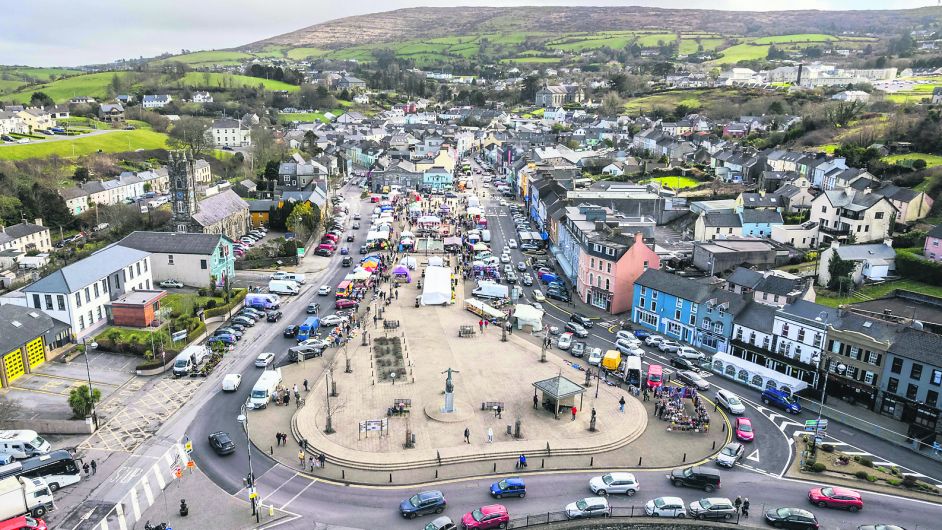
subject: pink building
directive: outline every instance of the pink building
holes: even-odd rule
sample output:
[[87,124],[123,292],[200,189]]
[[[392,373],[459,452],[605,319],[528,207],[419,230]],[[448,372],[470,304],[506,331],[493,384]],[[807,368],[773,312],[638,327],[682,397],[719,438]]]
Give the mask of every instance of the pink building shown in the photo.
[[934,261],[942,261],[942,223],[932,228],[927,234],[924,246],[924,257]]
[[642,234],[638,232],[632,236],[620,234],[601,240],[588,239],[581,247],[578,264],[576,288],[580,298],[588,304],[614,314],[630,311],[632,304],[635,280],[648,268],[660,269],[660,263],[658,255],[644,243]]

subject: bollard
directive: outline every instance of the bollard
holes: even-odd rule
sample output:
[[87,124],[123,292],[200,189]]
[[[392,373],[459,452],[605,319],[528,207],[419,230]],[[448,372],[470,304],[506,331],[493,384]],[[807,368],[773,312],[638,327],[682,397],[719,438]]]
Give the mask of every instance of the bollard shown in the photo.
[[270,446],[270,455],[273,455],[273,446]]
[[545,464],[545,459],[541,459],[541,468],[544,468]]
[[273,517],[274,515],[274,509],[273,504],[270,504],[269,507],[269,517]]
[[726,423],[724,422],[723,421],[722,428],[721,432],[726,432]]
[[345,470],[341,469],[341,478],[344,479],[345,479]]
[[638,464],[639,468],[642,464],[642,458],[644,457],[639,456]]
[[592,457],[590,457],[590,467],[594,467],[594,456]]
[[438,479],[439,477],[439,472],[436,468],[435,473],[435,479]]
[[497,468],[496,461],[493,465],[493,472],[497,473],[496,472],[496,466]]
[[686,462],[687,455],[688,454],[684,453],[682,462]]
[[712,450],[715,450],[716,445],[716,441],[714,439],[712,446]]
[[392,483],[392,473],[389,473],[389,483]]

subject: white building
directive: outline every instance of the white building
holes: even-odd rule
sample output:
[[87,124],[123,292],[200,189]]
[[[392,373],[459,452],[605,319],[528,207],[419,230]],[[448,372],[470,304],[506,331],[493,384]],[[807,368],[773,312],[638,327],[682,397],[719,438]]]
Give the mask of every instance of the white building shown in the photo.
[[212,95],[208,92],[194,92],[192,95],[192,102],[197,103],[213,103],[214,99]]
[[868,102],[870,98],[870,94],[864,91],[858,90],[848,90],[834,94],[831,98],[832,100],[853,102],[854,101],[859,101],[864,103]]
[[108,322],[111,301],[132,290],[149,290],[152,286],[152,279],[149,253],[138,250],[112,245],[101,250],[84,259],[55,272],[22,289],[26,297],[27,306],[43,310],[52,317],[69,324],[77,340],[92,334]]
[[216,147],[243,147],[251,145],[251,132],[249,128],[245,127],[241,121],[230,118],[222,118],[214,121],[209,131],[211,137],[213,142]]
[[168,95],[144,95],[142,102],[142,106],[147,109],[162,108],[168,104],[172,101],[172,96]]
[[37,218],[34,223],[28,223],[24,222],[7,227],[0,224],[0,251],[9,250],[14,250],[22,252],[26,252],[30,250],[35,250],[39,252],[48,252],[52,250],[52,247],[49,229],[42,224],[42,219]]

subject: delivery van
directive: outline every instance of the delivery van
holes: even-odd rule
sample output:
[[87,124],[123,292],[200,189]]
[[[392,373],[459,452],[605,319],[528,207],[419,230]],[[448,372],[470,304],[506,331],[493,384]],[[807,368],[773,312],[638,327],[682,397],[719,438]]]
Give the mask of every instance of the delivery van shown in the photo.
[[211,353],[209,349],[204,345],[191,345],[178,354],[173,365],[173,375],[176,377],[183,377],[188,375],[199,367]]
[[481,233],[481,237],[483,242],[488,242],[488,244],[491,240],[491,234],[490,230],[482,230]]
[[251,391],[249,398],[249,404],[252,408],[257,409],[266,408],[276,389],[282,383],[282,376],[280,367],[270,370],[265,370],[258,379]]
[[293,281],[300,285],[305,284],[305,274],[301,273],[286,273],[284,279]]
[[5,430],[0,432],[0,455],[8,455],[16,459],[23,459],[48,453],[51,449],[50,443],[43,438],[39,436],[37,432],[32,430]]
[[477,285],[479,286],[472,291],[472,295],[479,298],[490,299],[494,299],[509,298],[509,291],[508,286],[495,283],[495,282],[482,281]]
[[648,368],[647,384],[650,389],[657,388],[663,384],[663,369],[661,365],[652,364]]
[[629,356],[624,359],[624,380],[630,385],[640,388],[642,377],[642,367],[641,358],[637,356]]
[[608,350],[605,354],[602,361],[602,367],[608,370],[616,370],[621,363],[621,353],[617,350]]
[[256,309],[267,310],[280,308],[280,298],[277,294],[265,293],[255,293],[251,294],[248,294],[245,299],[245,306]]
[[289,295],[298,295],[300,291],[300,287],[295,281],[289,280],[271,280],[269,283],[268,289],[271,293]]

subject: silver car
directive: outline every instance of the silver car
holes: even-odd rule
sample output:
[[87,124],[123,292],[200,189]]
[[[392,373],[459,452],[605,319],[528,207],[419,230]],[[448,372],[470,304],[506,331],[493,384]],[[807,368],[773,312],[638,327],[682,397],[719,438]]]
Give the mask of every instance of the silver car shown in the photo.
[[731,468],[743,457],[745,449],[742,443],[735,442],[731,442],[724,447],[716,456],[716,463],[721,466]]
[[732,502],[726,498],[706,498],[690,503],[688,511],[691,517],[699,519],[730,519],[738,513]]

